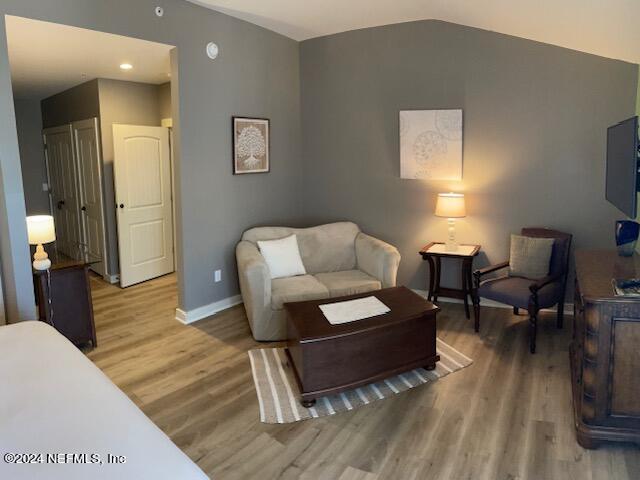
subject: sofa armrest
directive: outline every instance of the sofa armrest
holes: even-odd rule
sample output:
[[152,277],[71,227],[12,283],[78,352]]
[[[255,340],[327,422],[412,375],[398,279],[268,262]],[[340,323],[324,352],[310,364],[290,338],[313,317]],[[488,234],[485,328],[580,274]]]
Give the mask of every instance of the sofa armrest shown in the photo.
[[271,275],[267,264],[264,258],[259,251],[256,245],[248,241],[240,241],[236,248],[236,256],[239,280],[242,297],[249,322],[253,329],[255,324],[259,324],[264,319],[265,315],[270,315],[271,301]]
[[380,280],[383,288],[392,287],[396,285],[397,272],[401,257],[398,249],[391,245],[361,232],[357,236],[355,242],[356,256],[358,268],[364,272]]

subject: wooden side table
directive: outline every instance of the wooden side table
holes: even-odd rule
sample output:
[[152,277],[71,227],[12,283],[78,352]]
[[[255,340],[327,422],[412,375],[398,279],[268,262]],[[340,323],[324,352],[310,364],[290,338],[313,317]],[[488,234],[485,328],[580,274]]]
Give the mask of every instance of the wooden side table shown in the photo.
[[[445,244],[441,242],[432,242],[423,247],[419,252],[423,259],[428,261],[430,273],[428,297],[429,301],[437,302],[438,296],[462,299],[464,303],[466,317],[470,319],[469,301],[469,297],[473,295],[472,277],[473,261],[474,257],[478,255],[481,247],[480,245],[471,244],[459,245],[458,250],[454,252],[449,252],[445,250]],[[449,258],[461,260],[461,289],[441,287],[440,283],[441,277],[441,258]]]
[[64,258],[60,255],[53,253],[50,271],[33,271],[36,300],[38,304],[39,320],[50,324],[73,343],[78,346],[90,341],[95,349],[97,343],[88,270],[91,262]]

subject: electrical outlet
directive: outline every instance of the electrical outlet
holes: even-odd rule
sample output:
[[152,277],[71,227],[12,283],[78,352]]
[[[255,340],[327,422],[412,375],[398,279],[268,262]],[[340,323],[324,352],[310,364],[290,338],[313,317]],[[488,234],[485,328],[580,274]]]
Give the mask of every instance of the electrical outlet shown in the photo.
[[42,186],[42,191],[47,192],[49,191],[49,187],[48,183],[43,183]]
[[220,270],[215,270],[214,275],[214,282],[217,283],[221,281],[222,271]]

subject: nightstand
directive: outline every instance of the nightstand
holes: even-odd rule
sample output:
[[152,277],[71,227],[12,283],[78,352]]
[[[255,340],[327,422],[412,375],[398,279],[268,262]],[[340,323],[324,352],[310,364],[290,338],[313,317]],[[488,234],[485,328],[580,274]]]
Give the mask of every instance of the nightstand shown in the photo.
[[52,263],[50,270],[39,271],[33,269],[33,275],[39,320],[50,324],[64,336],[77,346],[84,344],[91,341],[94,349],[97,345],[89,277],[89,267],[91,262],[75,260],[53,253],[51,257]]
[[[473,244],[459,245],[457,250],[452,252],[446,251],[444,242],[432,242],[422,248],[419,252],[423,259],[429,263],[429,269],[430,273],[429,282],[428,300],[436,303],[439,296],[462,299],[464,303],[466,317],[470,319],[469,301],[469,297],[473,295],[473,284],[472,280],[473,260],[479,253],[481,246]],[[453,288],[441,287],[440,283],[441,275],[441,258],[448,258],[460,260],[460,275],[462,288],[458,289]]]

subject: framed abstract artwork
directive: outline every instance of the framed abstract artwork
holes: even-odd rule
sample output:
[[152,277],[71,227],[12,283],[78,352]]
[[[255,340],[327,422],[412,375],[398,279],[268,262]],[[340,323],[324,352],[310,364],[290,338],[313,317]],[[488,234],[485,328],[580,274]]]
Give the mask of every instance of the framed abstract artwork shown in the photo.
[[400,160],[401,178],[408,179],[451,180],[462,180],[463,124],[462,109],[446,109],[442,110],[408,110],[399,112]]
[[270,124],[269,119],[257,118],[238,117],[234,116],[232,120],[233,144],[233,174],[261,173],[269,172],[270,168]]

